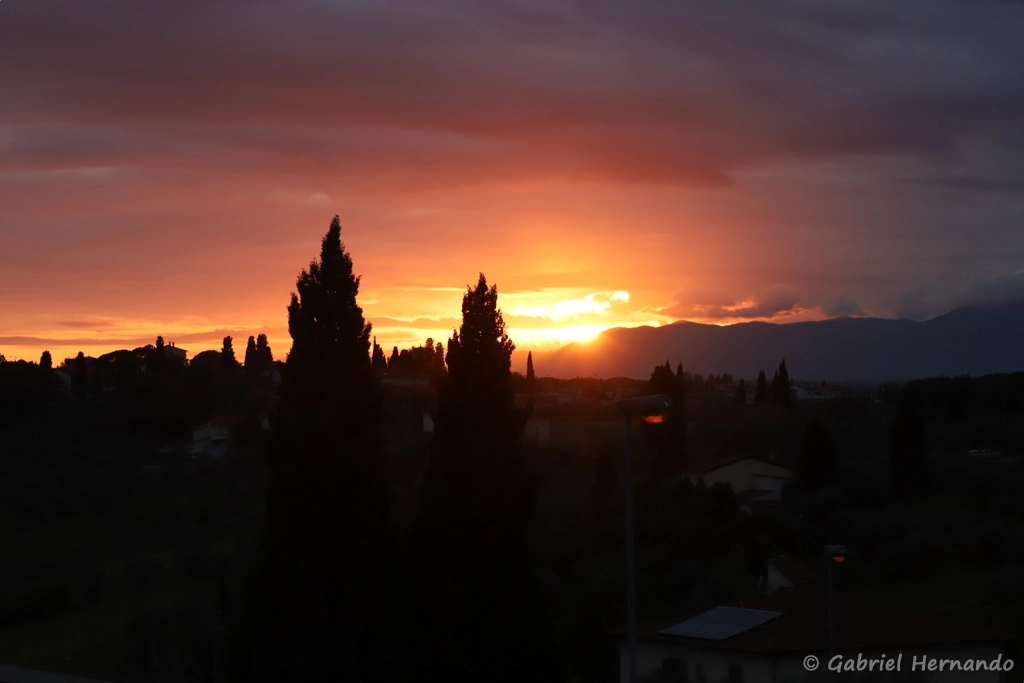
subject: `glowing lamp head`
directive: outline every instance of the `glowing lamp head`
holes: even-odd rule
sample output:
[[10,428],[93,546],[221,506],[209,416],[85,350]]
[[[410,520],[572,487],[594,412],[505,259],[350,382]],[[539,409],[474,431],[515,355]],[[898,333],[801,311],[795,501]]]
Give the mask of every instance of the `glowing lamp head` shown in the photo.
[[845,561],[847,550],[845,546],[841,545],[826,545],[823,549],[826,556],[830,557],[831,561],[837,563],[841,563]]

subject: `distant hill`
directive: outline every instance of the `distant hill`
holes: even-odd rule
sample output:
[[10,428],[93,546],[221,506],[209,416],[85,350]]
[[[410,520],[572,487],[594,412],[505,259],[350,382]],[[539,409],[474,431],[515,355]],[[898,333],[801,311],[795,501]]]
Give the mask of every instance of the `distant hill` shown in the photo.
[[612,328],[590,342],[574,343],[551,352],[533,354],[537,373],[555,377],[649,377],[654,365],[670,359],[673,367],[680,361],[686,370],[703,374],[728,372],[737,378],[754,378],[763,367],[770,378],[779,361],[785,357],[791,377],[802,380],[854,381],[886,381],[961,374],[979,375],[1024,370],[1024,302],[1004,306],[962,308],[924,322],[870,318],[838,318],[824,321],[781,324],[755,322],[718,326],[683,321],[662,327]]

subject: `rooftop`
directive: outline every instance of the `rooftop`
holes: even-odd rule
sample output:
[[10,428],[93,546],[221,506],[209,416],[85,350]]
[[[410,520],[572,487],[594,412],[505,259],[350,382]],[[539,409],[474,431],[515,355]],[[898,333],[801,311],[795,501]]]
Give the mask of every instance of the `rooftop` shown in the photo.
[[[801,583],[792,590],[780,591],[733,603],[727,607],[780,613],[781,616],[724,639],[714,639],[672,635],[661,632],[699,615],[695,614],[640,624],[637,629],[638,638],[710,648],[766,654],[803,653],[827,649],[828,641],[827,597],[825,584],[816,580]],[[920,614],[872,602],[857,594],[837,593],[835,597],[835,641],[837,649],[851,651],[881,648],[935,646],[977,643],[997,643],[1012,640],[1016,637],[984,626],[952,620],[929,614]],[[625,630],[617,629],[613,632],[622,635]]]
[[773,466],[783,470],[789,470],[782,465],[749,455],[731,455],[704,462],[686,465],[685,474],[705,474],[729,465],[748,460],[754,460],[760,463]]

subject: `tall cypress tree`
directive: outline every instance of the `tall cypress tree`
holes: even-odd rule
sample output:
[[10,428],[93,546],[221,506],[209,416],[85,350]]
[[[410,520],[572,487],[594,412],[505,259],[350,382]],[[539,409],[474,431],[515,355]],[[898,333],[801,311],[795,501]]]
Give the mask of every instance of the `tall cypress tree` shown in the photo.
[[49,370],[52,369],[52,356],[48,350],[44,350],[42,353],[39,364],[41,368]]
[[369,357],[370,329],[356,301],[360,279],[353,272],[353,262],[340,241],[340,222],[336,216],[322,242],[320,258],[300,273],[288,310],[289,331],[293,341],[282,380],[278,419],[272,430],[270,453],[271,471],[265,551],[249,585],[243,639],[235,672],[239,680],[252,680],[256,673],[265,680],[338,680],[369,681],[390,679],[383,620],[393,618],[393,606],[388,604],[392,535],[388,515],[384,468],[377,432],[377,407]]
[[777,400],[783,407],[787,409],[791,407],[791,385],[788,371],[786,367],[785,359],[783,359],[778,369],[778,380],[779,392]]
[[762,369],[758,374],[755,396],[755,404],[760,405],[768,403],[769,399],[769,390],[764,370]]
[[528,352],[527,363],[526,383],[528,391],[534,391],[536,380],[532,355],[532,351]]
[[376,340],[374,336],[372,348],[371,366],[373,370],[378,371],[386,370],[387,366],[387,360],[385,356],[383,348],[376,343]]
[[255,337],[251,335],[248,338],[244,359],[244,365],[247,373],[254,373],[258,368],[256,344]]
[[83,352],[80,351],[76,356],[72,378],[71,390],[74,396],[79,399],[84,399],[88,391],[88,374],[87,361]]
[[233,348],[233,339],[230,335],[223,338],[223,343],[221,353],[221,358],[222,366],[228,370],[233,370],[237,369],[238,363]]
[[526,413],[515,410],[510,366],[513,347],[497,304],[497,289],[481,274],[476,287],[469,287],[462,304],[463,324],[448,342],[447,356],[448,374],[439,398],[431,457],[416,536],[420,589],[415,591],[424,651],[421,673],[426,680],[510,682],[558,680],[557,661],[550,639],[550,620],[529,560],[527,534],[534,512],[535,486],[517,442],[525,426]]
[[272,351],[266,335],[262,333],[257,336],[256,345],[256,359],[261,370],[268,370],[272,368],[273,362],[273,358]]

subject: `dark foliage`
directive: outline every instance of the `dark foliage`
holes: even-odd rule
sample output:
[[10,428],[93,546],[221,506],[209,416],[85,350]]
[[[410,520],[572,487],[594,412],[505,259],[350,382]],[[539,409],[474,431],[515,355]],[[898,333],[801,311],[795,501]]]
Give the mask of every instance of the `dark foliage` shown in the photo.
[[233,372],[237,369],[238,363],[233,348],[233,340],[231,336],[227,336],[223,338],[223,344],[221,352],[221,361],[223,368],[226,372]]
[[757,381],[755,396],[755,404],[759,405],[763,405],[769,402],[769,393],[767,380],[763,368],[759,373]]
[[668,359],[665,364],[656,367],[652,373],[648,387],[648,393],[667,395],[672,399],[672,410],[668,415],[659,417],[660,421],[654,422],[641,421],[640,425],[642,442],[655,454],[656,476],[664,476],[681,466],[684,460],[686,443],[684,415],[687,386],[681,363],[674,374]]
[[737,405],[746,405],[747,398],[746,395],[746,388],[745,381],[741,379],[737,387],[736,393],[734,399],[734,403]]
[[0,363],[0,427],[6,424],[15,424],[43,417],[49,413],[51,402],[55,399],[57,387],[51,370],[46,369],[39,365],[22,361]]
[[771,387],[772,400],[776,403],[788,409],[791,407],[790,379],[784,358],[780,364],[773,379]]
[[73,369],[71,390],[73,395],[80,400],[84,399],[88,393],[89,385],[88,368],[86,359],[83,352],[80,351],[76,357]]
[[428,338],[423,345],[401,350],[397,356],[393,355],[387,366],[387,370],[392,373],[418,375],[438,378],[446,372],[444,350],[441,342],[435,343],[432,338]]
[[514,409],[510,365],[513,347],[497,305],[497,289],[481,274],[477,286],[469,288],[463,300],[461,328],[449,340],[447,357],[449,375],[440,395],[431,458],[416,537],[417,588],[414,592],[423,650],[417,668],[426,680],[493,681],[559,681],[558,662],[550,637],[550,618],[528,557],[527,534],[534,512],[535,485],[517,443],[524,427],[526,415]]
[[376,343],[376,339],[374,336],[372,347],[371,368],[377,372],[384,372],[387,368],[387,360],[383,348]]
[[356,301],[360,281],[340,240],[340,222],[336,216],[322,242],[321,257],[300,274],[288,310],[292,344],[282,381],[278,421],[273,431],[270,455],[272,469],[265,552],[254,569],[233,662],[233,676],[250,681],[257,672],[271,680],[388,680],[385,622],[392,620],[388,599],[391,533],[388,520],[384,472],[377,432],[377,408],[369,356],[370,330]]

